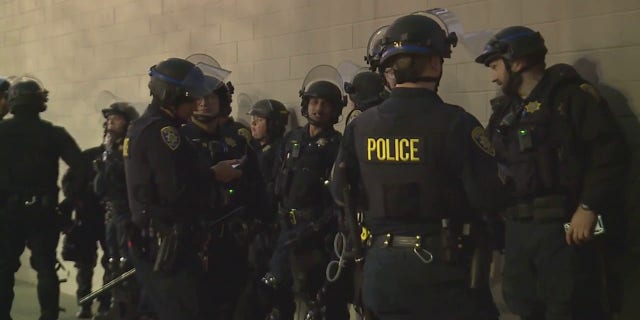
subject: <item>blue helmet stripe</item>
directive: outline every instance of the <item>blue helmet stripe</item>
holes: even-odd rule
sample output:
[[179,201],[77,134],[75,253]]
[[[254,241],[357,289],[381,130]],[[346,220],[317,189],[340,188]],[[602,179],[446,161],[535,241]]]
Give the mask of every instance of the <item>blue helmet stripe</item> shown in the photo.
[[429,54],[433,52],[434,51],[430,48],[416,45],[403,45],[396,47],[392,47],[388,50],[384,50],[381,57],[381,60],[385,60],[388,56],[398,53],[408,53]]

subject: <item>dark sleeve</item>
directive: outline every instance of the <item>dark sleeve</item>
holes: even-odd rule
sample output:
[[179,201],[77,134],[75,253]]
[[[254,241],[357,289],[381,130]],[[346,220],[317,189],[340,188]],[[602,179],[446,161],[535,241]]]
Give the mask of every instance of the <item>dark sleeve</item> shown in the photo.
[[286,155],[286,147],[289,141],[290,137],[292,131],[288,131],[278,145],[274,153],[273,167],[271,168],[272,172],[272,176],[274,180],[274,201],[279,202],[283,195],[280,193],[284,192],[283,188],[285,177],[283,177],[282,169],[283,167]]
[[505,207],[508,200],[507,193],[498,175],[498,165],[495,159],[495,150],[486,135],[484,129],[476,118],[463,111],[456,121],[451,126],[445,147],[449,156],[449,167],[452,173],[458,177],[463,186],[470,204],[473,208],[491,212],[495,212]]
[[338,153],[333,167],[330,188],[334,201],[340,206],[344,206],[345,187],[349,190],[349,194],[353,200],[356,191],[355,188],[359,185],[360,177],[360,172],[358,160],[356,154],[354,140],[354,122],[352,121],[345,129],[343,137],[339,146]]
[[[187,187],[187,178],[184,174],[186,167],[181,167],[181,163],[183,166],[190,165],[186,161],[184,152],[185,148],[189,148],[186,140],[175,127],[155,125],[146,130],[140,139],[146,143],[147,157],[152,174],[155,191],[160,207],[150,211],[159,218],[164,220],[178,218],[178,212],[180,205],[179,200],[184,198]],[[171,128],[179,139],[176,145],[171,145],[164,139],[161,131],[164,128]],[[190,164],[195,165],[195,160]]]
[[60,127],[56,127],[58,139],[60,149],[60,156],[67,165],[75,170],[76,168],[78,169],[86,167],[85,162],[83,158],[82,153],[76,142],[69,134],[65,129]]
[[572,87],[567,94],[570,111],[570,119],[577,141],[578,159],[583,162],[584,174],[580,201],[588,206],[599,214],[605,213],[609,200],[615,198],[615,194],[623,187],[624,180],[628,170],[629,158],[628,149],[624,138],[611,112],[606,103],[590,85],[586,84],[580,87]]
[[59,127],[55,127],[55,133],[57,137],[57,141],[59,148],[59,156],[69,167],[62,180],[63,192],[65,196],[75,200],[77,200],[86,184],[87,178],[90,174],[91,166],[87,162],[76,142],[68,133],[64,128]]
[[155,126],[146,130],[144,141],[148,143],[147,146],[149,163],[155,184],[157,195],[162,205],[172,206],[176,204],[181,195],[186,189],[186,181],[184,181],[184,177],[180,175],[180,168],[181,152],[186,146],[187,141],[176,129],[172,127],[179,138],[178,146],[172,149],[162,137],[161,126]]

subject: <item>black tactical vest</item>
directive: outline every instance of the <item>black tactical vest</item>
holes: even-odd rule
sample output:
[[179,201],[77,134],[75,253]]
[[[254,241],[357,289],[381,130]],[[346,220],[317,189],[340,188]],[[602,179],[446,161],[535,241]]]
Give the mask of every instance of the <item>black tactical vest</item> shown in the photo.
[[[457,180],[457,174],[448,169],[447,162],[448,156],[445,144],[446,138],[462,112],[461,108],[445,104],[435,93],[426,89],[409,89],[403,88],[394,92],[392,97],[379,106],[362,113],[353,123],[355,149],[367,198],[365,219],[375,230],[376,226],[385,230],[394,229],[404,232],[411,230],[418,231],[425,226],[440,225],[442,218],[451,218],[468,214],[468,205],[461,182]],[[387,228],[391,224],[399,226]]]
[[327,185],[331,169],[336,158],[341,137],[340,133],[330,128],[315,137],[309,137],[308,132],[308,125],[291,131],[283,140],[282,145],[284,158],[277,174],[276,181],[276,194],[282,199],[282,203],[285,209],[299,209],[324,208],[328,203],[332,203]]
[[557,101],[556,96],[561,89],[571,85],[579,85],[586,82],[578,76],[572,67],[565,65],[556,65],[546,70],[545,75],[525,101],[502,97],[492,100],[493,113],[486,131],[496,150],[496,157],[500,163],[500,174],[518,199],[523,200],[554,194],[564,194],[576,188],[578,172],[582,169],[577,167],[579,162],[575,160],[576,153],[573,133],[566,111],[569,106],[563,105],[564,101]]

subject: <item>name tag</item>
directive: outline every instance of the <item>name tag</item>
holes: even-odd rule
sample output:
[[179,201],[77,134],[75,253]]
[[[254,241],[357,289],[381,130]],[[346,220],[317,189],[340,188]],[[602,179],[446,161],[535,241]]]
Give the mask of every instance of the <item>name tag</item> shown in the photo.
[[367,153],[366,157],[367,161],[372,162],[408,163],[417,163],[421,162],[422,148],[422,141],[418,138],[389,138],[381,137],[379,138],[367,138]]

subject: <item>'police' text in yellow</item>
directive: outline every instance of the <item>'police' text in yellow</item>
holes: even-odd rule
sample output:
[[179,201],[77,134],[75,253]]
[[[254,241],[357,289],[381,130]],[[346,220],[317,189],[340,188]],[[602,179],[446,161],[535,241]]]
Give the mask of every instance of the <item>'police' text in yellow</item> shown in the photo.
[[419,162],[420,158],[418,152],[418,147],[420,144],[420,139],[416,138],[367,138],[367,161],[400,162]]

